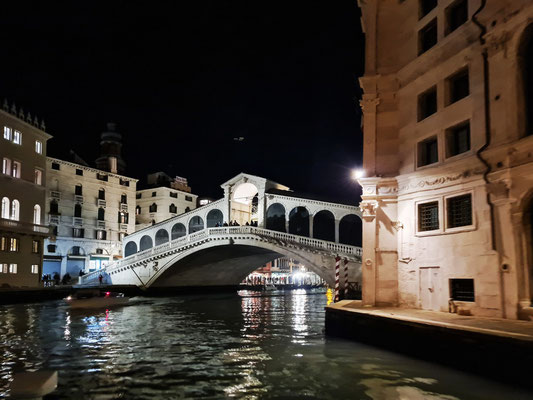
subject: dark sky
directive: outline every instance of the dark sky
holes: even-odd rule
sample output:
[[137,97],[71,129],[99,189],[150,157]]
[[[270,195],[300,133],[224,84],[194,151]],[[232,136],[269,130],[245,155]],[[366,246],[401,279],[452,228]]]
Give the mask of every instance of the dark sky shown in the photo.
[[[99,134],[108,121],[116,122],[124,138],[124,156],[128,165],[127,175],[138,178],[159,170],[186,177],[196,194],[221,197],[220,184],[242,171],[266,177],[301,191],[349,202],[358,202],[359,187],[350,180],[350,169],[361,164],[362,140],[358,102],[360,95],[357,79],[363,72],[363,39],[356,0],[290,1],[249,1],[204,0],[152,2],[112,1],[99,9],[93,2],[7,2],[3,5],[0,29],[2,52],[0,67],[0,96],[45,119],[48,132],[55,137],[49,142],[48,155],[64,158],[71,148],[92,165],[97,154]],[[245,137],[242,142],[233,141],[233,137]]]

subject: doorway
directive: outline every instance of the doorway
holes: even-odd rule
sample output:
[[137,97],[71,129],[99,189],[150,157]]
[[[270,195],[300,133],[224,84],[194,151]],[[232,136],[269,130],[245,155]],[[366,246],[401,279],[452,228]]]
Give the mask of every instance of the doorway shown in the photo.
[[419,299],[421,308],[425,310],[430,310],[439,311],[439,306],[440,287],[439,276],[440,268],[437,266],[433,266],[429,267],[420,267]]

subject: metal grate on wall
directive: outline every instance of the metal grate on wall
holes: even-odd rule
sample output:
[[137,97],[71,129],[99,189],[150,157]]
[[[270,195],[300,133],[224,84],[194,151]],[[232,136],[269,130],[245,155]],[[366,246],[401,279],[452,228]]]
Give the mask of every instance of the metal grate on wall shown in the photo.
[[418,205],[418,231],[428,231],[435,230],[439,229],[439,217],[438,202],[437,201],[433,202],[425,203]]
[[474,283],[474,279],[450,279],[450,285],[451,297],[453,300],[474,302],[475,300]]
[[447,199],[447,227],[450,228],[472,225],[472,199],[471,194],[468,194],[450,198]]

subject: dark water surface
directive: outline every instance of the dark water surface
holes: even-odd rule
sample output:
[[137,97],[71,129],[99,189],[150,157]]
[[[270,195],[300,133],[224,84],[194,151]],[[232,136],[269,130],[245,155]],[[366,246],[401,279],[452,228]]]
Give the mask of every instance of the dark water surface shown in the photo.
[[288,292],[272,292],[262,296],[256,292],[163,298],[134,298],[128,306],[107,311],[72,311],[60,301],[0,307],[0,397],[8,396],[8,385],[13,373],[43,368],[59,370],[58,399],[211,399],[228,398],[251,399],[477,399],[533,399],[533,393],[354,342],[324,338],[324,318],[325,294],[300,291]]

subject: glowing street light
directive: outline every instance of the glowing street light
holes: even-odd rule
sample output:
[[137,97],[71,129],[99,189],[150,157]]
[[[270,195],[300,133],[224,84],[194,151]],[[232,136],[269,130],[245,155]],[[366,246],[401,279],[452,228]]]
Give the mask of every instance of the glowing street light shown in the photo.
[[362,169],[353,169],[351,173],[351,176],[353,180],[357,180],[363,177],[364,177],[365,173],[366,172]]

